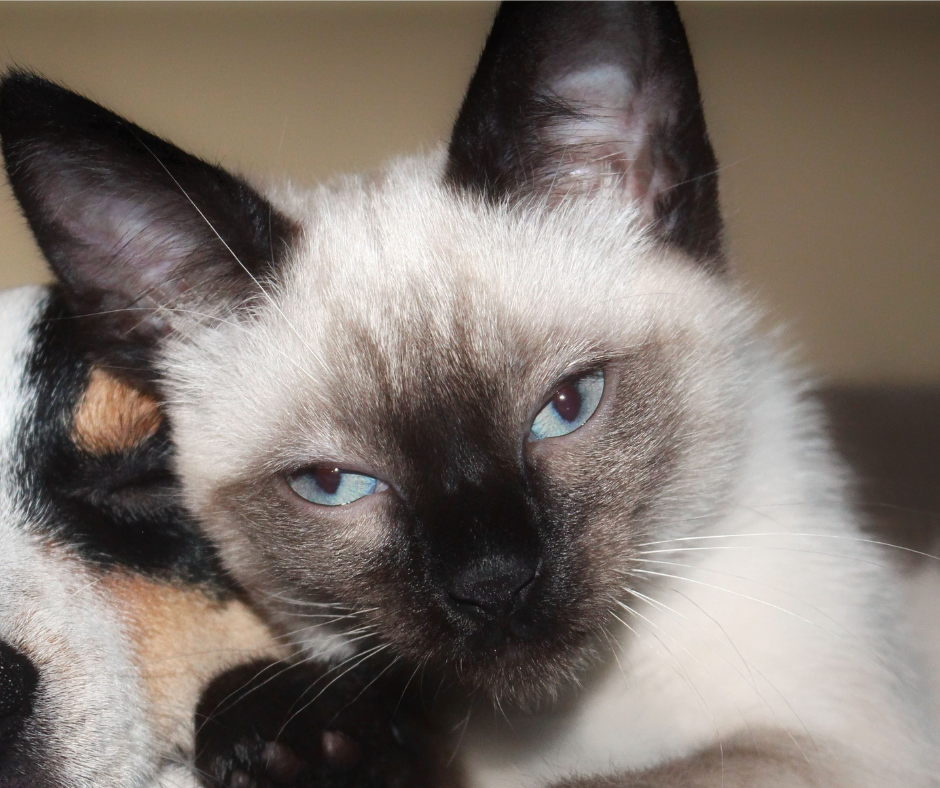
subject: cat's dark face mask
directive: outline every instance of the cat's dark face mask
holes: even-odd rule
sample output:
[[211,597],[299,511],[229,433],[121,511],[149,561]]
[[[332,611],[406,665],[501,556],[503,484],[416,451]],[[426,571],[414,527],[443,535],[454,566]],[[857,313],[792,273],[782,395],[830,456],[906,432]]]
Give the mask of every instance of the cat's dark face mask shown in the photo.
[[[469,366],[436,375],[435,385],[412,389],[376,375],[368,388],[362,370],[347,359],[346,373],[355,369],[356,390],[337,379],[328,387],[339,403],[357,397],[356,417],[343,426],[347,445],[381,446],[383,451],[360,455],[353,469],[316,462],[273,474],[260,468],[215,491],[206,510],[211,521],[238,521],[264,575],[249,575],[248,585],[293,631],[314,621],[369,650],[391,648],[393,654],[509,700],[544,698],[579,676],[618,625],[616,599],[622,599],[636,543],[648,537],[657,498],[675,491],[671,477],[684,446],[682,393],[674,386],[671,361],[652,345],[619,357],[595,351],[587,368],[554,379],[545,373],[551,364],[510,364],[521,355],[508,355],[498,374]],[[398,364],[415,370],[427,367],[418,358],[454,340],[438,338],[413,357],[403,351]],[[397,381],[416,377],[396,369]],[[442,357],[460,357],[453,345]]]

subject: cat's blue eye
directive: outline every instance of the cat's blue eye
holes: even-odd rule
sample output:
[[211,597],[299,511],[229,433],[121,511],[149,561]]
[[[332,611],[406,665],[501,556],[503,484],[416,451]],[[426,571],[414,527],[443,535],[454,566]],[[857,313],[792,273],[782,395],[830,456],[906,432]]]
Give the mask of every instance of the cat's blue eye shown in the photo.
[[580,378],[568,381],[561,385],[551,399],[533,420],[528,440],[531,442],[566,435],[578,429],[592,416],[599,404],[604,390],[604,375],[600,369]]
[[287,476],[287,481],[292,490],[302,498],[312,503],[327,506],[340,506],[348,504],[367,496],[388,489],[388,485],[374,477],[333,467],[323,466],[305,469]]

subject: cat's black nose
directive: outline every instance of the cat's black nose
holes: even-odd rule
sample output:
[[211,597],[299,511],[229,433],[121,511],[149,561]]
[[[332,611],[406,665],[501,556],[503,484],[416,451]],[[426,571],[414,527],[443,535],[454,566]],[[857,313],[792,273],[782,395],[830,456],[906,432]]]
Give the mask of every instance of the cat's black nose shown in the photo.
[[450,599],[460,607],[484,614],[489,617],[496,618],[510,615],[521,601],[536,575],[537,567],[532,563],[520,558],[500,556],[490,556],[476,561],[458,573],[452,582],[449,591]]
[[38,680],[38,673],[32,662],[23,654],[5,642],[0,642],[0,759],[8,746],[12,744],[22,729],[31,712],[33,696]]

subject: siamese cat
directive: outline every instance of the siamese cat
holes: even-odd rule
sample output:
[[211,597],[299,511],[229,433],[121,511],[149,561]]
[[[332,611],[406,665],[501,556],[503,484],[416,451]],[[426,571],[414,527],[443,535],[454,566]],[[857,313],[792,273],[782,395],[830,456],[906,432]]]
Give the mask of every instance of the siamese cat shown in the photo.
[[[231,573],[301,652],[354,666],[388,655],[453,697],[454,748],[472,788],[600,786],[791,788],[938,785],[936,726],[907,640],[895,576],[879,547],[863,537],[848,500],[846,472],[829,447],[818,409],[779,348],[758,329],[759,310],[734,282],[723,243],[717,175],[688,44],[676,8],[667,4],[527,3],[501,7],[445,150],[307,191],[287,184],[263,190],[185,153],[86,99],[25,72],[9,73],[0,87],[0,132],[9,179],[33,231],[82,321],[80,337],[97,361],[163,400],[171,422],[185,497]],[[311,628],[310,610],[330,613]]]

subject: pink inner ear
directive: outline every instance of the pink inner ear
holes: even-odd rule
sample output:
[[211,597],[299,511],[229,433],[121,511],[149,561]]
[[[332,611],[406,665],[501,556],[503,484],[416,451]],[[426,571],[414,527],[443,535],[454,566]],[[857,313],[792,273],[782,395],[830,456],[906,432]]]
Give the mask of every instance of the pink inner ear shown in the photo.
[[87,219],[75,228],[77,238],[82,230],[90,236],[91,245],[100,250],[110,249],[112,288],[116,289],[130,281],[139,294],[146,294],[159,303],[167,303],[169,295],[165,286],[174,279],[177,268],[196,250],[196,244],[186,235],[174,233],[172,221],[161,221],[159,216],[170,211],[173,207],[150,203],[139,204],[122,198],[118,195],[110,195],[96,204],[93,218]]
[[560,197],[573,192],[582,193],[611,188],[620,189],[630,202],[637,204],[647,221],[653,222],[655,201],[660,190],[667,187],[669,179],[666,172],[657,172],[651,145],[651,111],[647,100],[623,69],[614,65],[598,65],[593,68],[566,74],[551,85],[552,94],[578,114],[552,123],[546,130],[548,141],[556,153],[548,161],[555,171],[543,173],[543,181],[552,183],[552,192]]
[[622,68],[610,64],[606,65],[598,65],[593,68],[569,73],[556,80],[551,86],[555,94],[567,101],[588,106],[625,107],[636,93],[636,87],[630,77]]
[[197,249],[197,238],[179,231],[179,205],[175,195],[166,196],[158,193],[143,195],[115,188],[111,183],[102,183],[100,174],[93,170],[86,172],[79,163],[72,169],[61,167],[47,177],[43,188],[50,202],[56,205],[53,219],[72,240],[71,262],[83,266],[85,276],[91,276],[98,289],[121,295],[117,302],[144,304],[169,304],[171,300],[167,285],[171,283],[179,290],[178,269]]

